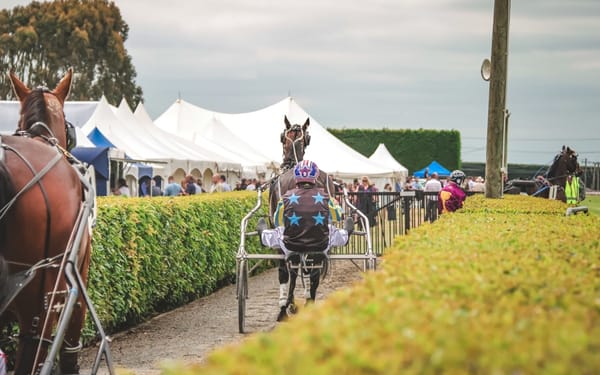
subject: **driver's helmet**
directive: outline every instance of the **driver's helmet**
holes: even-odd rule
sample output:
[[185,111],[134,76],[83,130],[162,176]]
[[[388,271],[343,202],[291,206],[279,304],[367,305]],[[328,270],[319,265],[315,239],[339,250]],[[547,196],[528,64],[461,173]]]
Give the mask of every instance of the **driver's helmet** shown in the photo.
[[450,181],[454,182],[458,185],[460,186],[465,181],[466,177],[465,173],[463,171],[459,170],[454,170],[450,175]]
[[304,182],[315,184],[317,179],[319,175],[319,169],[317,165],[313,162],[309,160],[301,160],[294,168],[294,178],[297,183]]

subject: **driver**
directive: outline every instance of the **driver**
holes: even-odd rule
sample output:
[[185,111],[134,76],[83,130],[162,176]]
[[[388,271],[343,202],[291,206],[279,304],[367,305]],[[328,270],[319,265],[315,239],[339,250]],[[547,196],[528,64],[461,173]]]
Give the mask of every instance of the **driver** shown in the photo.
[[444,213],[453,212],[462,207],[466,196],[466,194],[461,186],[466,179],[466,175],[461,170],[454,170],[450,175],[448,184],[442,188],[438,195],[438,205],[440,213]]
[[341,220],[341,209],[334,199],[330,198],[324,189],[316,186],[316,182],[319,174],[319,169],[316,163],[308,160],[302,160],[294,168],[294,176],[296,183],[296,188],[289,190],[281,197],[274,215],[274,221],[275,229],[268,229],[264,218],[259,219],[257,228],[263,245],[271,248],[280,249],[287,255],[291,252],[322,252],[327,253],[332,246],[344,246],[353,230],[353,222],[351,218],[347,219],[343,229],[337,228],[333,223]]

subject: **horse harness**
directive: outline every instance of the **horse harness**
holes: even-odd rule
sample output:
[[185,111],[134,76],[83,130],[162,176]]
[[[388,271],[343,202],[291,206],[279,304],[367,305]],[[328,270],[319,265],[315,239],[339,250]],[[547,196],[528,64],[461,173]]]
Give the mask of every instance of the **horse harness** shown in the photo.
[[[284,162],[281,164],[282,172],[283,173],[288,169],[292,168],[295,164],[300,161],[296,148],[296,143],[303,141],[305,149],[310,143],[310,133],[304,131],[303,127],[297,124],[288,129],[287,129],[282,132],[280,136],[280,140],[283,146],[283,154]],[[295,161],[286,158],[285,149],[286,141],[290,142],[294,153],[294,157]],[[300,137],[291,138],[288,134],[292,132],[296,134],[300,133]]]
[[[30,138],[40,137],[57,150],[56,154],[42,169],[37,172],[29,160],[17,149],[3,142],[0,135],[0,163],[5,163],[6,151],[11,151],[25,164],[33,176],[3,207],[0,207],[0,221],[4,219],[7,214],[21,196],[38,184],[46,205],[47,212],[46,239],[46,247],[44,253],[44,258],[48,260],[48,249],[50,233],[50,221],[51,215],[49,201],[47,193],[41,180],[56,166],[63,157],[70,163],[81,178],[85,174],[87,167],[77,159],[67,150],[60,146],[56,137],[46,124],[38,121],[31,126],[30,129],[40,127],[51,135],[47,136],[38,134],[34,135],[30,130],[17,130],[14,135]],[[65,126],[67,133],[67,147],[69,150],[75,145],[76,139],[75,127],[69,122],[65,120]]]

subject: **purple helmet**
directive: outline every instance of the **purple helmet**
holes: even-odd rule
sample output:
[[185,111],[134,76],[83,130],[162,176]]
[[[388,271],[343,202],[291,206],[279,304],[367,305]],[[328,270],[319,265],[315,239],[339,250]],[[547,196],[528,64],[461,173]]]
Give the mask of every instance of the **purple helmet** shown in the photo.
[[306,182],[310,183],[315,184],[317,179],[319,175],[319,170],[318,166],[314,162],[307,160],[301,160],[294,168],[294,177],[296,182]]

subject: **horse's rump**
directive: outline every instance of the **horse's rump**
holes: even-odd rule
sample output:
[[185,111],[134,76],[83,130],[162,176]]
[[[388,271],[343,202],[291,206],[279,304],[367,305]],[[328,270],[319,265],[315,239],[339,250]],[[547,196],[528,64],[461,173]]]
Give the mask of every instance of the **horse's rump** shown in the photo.
[[[6,213],[1,222],[7,233],[0,250],[7,260],[29,258],[38,260],[56,254],[29,254],[40,248],[45,248],[48,253],[57,248],[64,251],[68,240],[62,233],[72,231],[82,199],[81,184],[75,170],[62,156],[38,181],[20,195]],[[9,147],[5,151],[3,167],[12,182],[7,198],[19,192],[47,166],[57,158],[58,150],[42,142],[23,137],[11,136],[2,138],[2,142]]]

